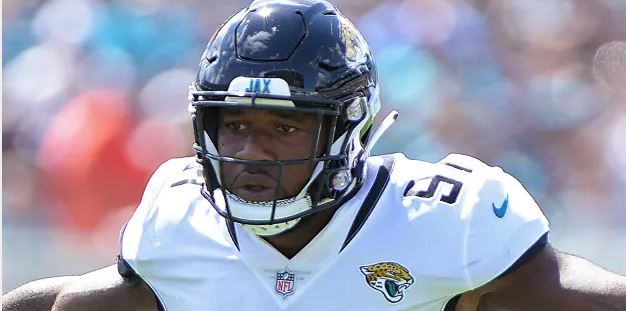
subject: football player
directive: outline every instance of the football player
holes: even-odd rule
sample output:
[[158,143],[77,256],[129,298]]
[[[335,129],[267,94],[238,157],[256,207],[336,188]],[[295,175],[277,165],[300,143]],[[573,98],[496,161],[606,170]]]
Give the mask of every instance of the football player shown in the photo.
[[3,310],[330,310],[626,310],[626,279],[604,270],[583,259],[556,251],[548,242],[549,223],[526,190],[510,175],[468,156],[453,154],[434,164],[408,159],[402,154],[369,156],[370,149],[398,114],[393,111],[375,131],[371,122],[380,108],[378,73],[366,42],[353,24],[328,2],[317,0],[257,1],[227,20],[212,37],[201,59],[196,80],[190,85],[189,104],[195,135],[195,157],[169,160],[155,172],[134,215],[123,229],[118,264],[79,276],[44,279],[18,288],[4,297]]

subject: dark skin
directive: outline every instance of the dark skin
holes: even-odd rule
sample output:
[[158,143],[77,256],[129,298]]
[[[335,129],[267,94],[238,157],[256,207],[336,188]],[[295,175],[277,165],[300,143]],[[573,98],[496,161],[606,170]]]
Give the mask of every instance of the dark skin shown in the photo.
[[[268,161],[305,159],[309,158],[311,148],[310,144],[302,144],[316,139],[318,128],[317,115],[262,109],[237,109],[231,108],[220,110],[218,121],[218,150],[221,155],[246,160],[264,160]],[[298,194],[307,181],[314,167],[313,163],[284,166],[277,193],[276,188],[279,168],[271,166],[259,166],[225,163],[222,170],[222,178],[224,186],[229,190],[244,199],[252,201],[270,201],[277,197],[279,199],[292,197]],[[326,139],[325,135],[320,135],[320,142],[315,154],[320,156],[326,144]]]
[[[547,311],[558,310],[585,311],[589,310],[608,311],[626,310],[626,278],[607,271],[581,258],[556,251],[548,244],[543,250],[512,272],[462,295],[456,307],[455,311],[520,310]],[[148,287],[142,281],[130,282],[120,277],[114,265],[81,276],[46,279],[29,283],[10,292],[3,297],[3,310],[157,310],[155,299]],[[307,158],[309,145],[301,142],[312,137],[317,129],[316,122],[300,119],[294,123],[284,121],[290,116],[280,116],[262,111],[245,110],[234,115],[224,114],[220,119],[219,150],[225,154],[248,159],[284,159],[288,157]],[[267,238],[274,247],[289,258],[298,253],[331,219],[332,211],[313,214],[290,232]],[[274,174],[270,172],[241,175],[242,170],[253,170],[253,168],[232,169],[225,167],[223,178],[227,187],[233,192],[250,200],[260,200],[273,199],[273,190],[264,178],[259,178],[253,174]],[[281,180],[280,197],[290,197],[297,193],[306,182],[313,166],[304,164],[291,174],[284,174]],[[239,189],[252,181],[259,183],[264,187],[248,187],[245,191]],[[255,124],[246,124],[253,119]],[[299,128],[295,132],[291,127]]]
[[[218,148],[220,155],[247,160],[282,160],[305,159],[310,156],[312,145],[302,143],[316,140],[319,128],[317,115],[262,109],[221,109],[218,120]],[[277,184],[278,168],[264,166],[248,166],[240,164],[224,164],[222,170],[222,179],[225,187],[240,197],[252,201],[270,201],[276,197],[276,184],[280,185],[277,199],[295,197],[305,185],[314,168],[313,163],[285,166],[279,182]],[[326,225],[332,217],[334,210],[328,210],[308,216],[294,229],[279,235],[264,238],[287,258],[292,258],[314,238]],[[315,155],[321,155],[327,143],[326,131],[325,127],[320,133],[319,141]]]

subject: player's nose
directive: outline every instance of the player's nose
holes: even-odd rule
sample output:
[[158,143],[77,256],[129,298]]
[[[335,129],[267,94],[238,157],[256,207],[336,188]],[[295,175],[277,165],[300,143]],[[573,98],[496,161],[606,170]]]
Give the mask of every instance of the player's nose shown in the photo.
[[246,137],[241,141],[237,152],[235,155],[237,158],[245,160],[275,160],[274,154],[271,149],[271,145],[269,141],[267,136],[262,133],[252,132]]

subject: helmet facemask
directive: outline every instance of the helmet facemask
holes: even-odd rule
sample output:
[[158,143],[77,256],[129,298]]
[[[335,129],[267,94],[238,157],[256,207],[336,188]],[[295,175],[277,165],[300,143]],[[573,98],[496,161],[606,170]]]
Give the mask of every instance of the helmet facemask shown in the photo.
[[[337,206],[341,198],[347,198],[348,194],[357,189],[361,181],[365,156],[362,144],[375,112],[370,108],[379,106],[375,103],[369,103],[365,94],[357,93],[350,96],[334,100],[313,96],[262,94],[255,92],[219,91],[201,91],[194,83],[190,87],[190,109],[192,113],[196,143],[194,147],[199,162],[203,165],[205,182],[202,192],[220,215],[231,221],[240,223],[257,234],[267,236],[281,233],[294,227],[301,218],[331,207]],[[218,153],[217,121],[220,109],[233,109],[262,109],[300,113],[314,116],[317,123],[317,135],[311,142],[308,157],[295,159],[263,160],[242,159]],[[233,169],[237,166],[269,172],[273,180],[274,197],[270,200],[257,201],[245,200],[226,187],[224,180],[224,169]],[[313,170],[307,181],[297,195],[287,198],[281,193],[283,177],[290,170],[305,165]],[[378,102],[377,88],[372,95],[369,100]],[[242,77],[237,79],[255,79]]]
[[[359,188],[363,176],[365,161],[369,149],[364,147],[373,119],[379,108],[377,70],[368,46],[358,29],[328,1],[291,0],[287,1],[256,1],[227,20],[210,40],[201,58],[195,82],[190,87],[190,109],[193,118],[195,138],[194,150],[204,170],[205,183],[202,192],[219,214],[229,221],[241,223],[260,235],[279,234],[291,228],[302,218],[322,210],[339,206]],[[305,143],[311,152],[307,155],[287,159],[278,156],[238,158],[230,154],[220,154],[216,121],[219,109],[229,109],[265,109],[313,115],[317,121],[318,134],[325,134]],[[229,189],[223,174],[236,165],[272,171],[273,189],[281,189],[282,174],[293,175],[287,171],[301,164],[313,169],[308,179],[296,195],[287,198],[277,191],[272,199],[259,202],[246,201]],[[316,154],[316,144],[327,142]]]

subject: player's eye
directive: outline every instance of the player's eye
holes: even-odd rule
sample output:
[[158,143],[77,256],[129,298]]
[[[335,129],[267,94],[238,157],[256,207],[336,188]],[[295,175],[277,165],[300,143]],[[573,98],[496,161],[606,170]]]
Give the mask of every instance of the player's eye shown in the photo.
[[283,133],[292,133],[296,131],[297,129],[298,128],[289,125],[283,124],[279,125],[276,128],[277,131]]
[[247,126],[244,124],[240,122],[225,122],[225,127],[233,131],[243,131],[247,129]]

